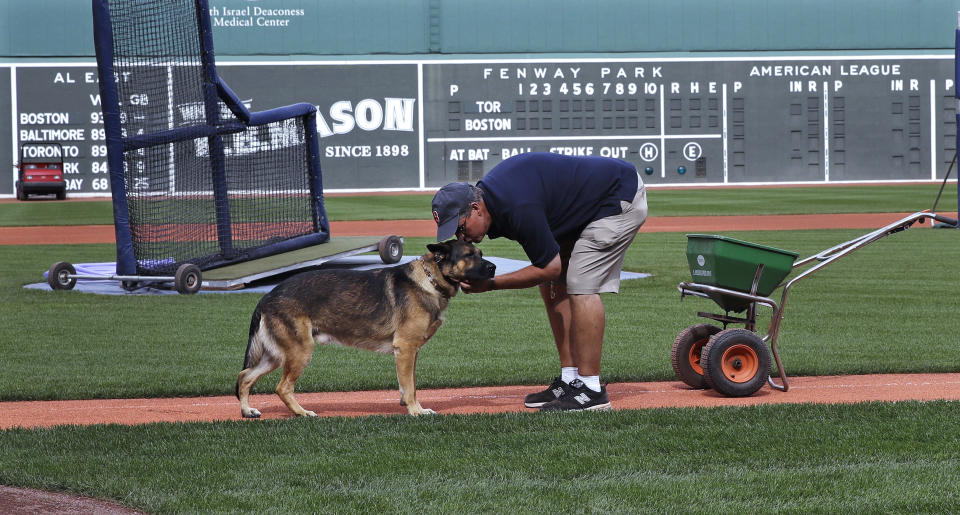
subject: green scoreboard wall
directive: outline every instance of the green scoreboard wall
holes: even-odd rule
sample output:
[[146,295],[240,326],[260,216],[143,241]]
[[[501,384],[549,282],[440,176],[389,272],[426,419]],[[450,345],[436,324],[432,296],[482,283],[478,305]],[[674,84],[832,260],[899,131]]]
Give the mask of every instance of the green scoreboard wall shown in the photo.
[[[805,2],[634,1],[464,2],[449,0],[375,1],[221,0],[210,2],[220,74],[254,111],[306,100],[318,105],[324,184],[328,191],[433,188],[452,180],[474,180],[508,156],[531,150],[618,157],[634,163],[650,184],[743,184],[937,180],[942,177],[955,151],[953,37],[960,0]],[[20,141],[55,140],[63,144],[70,195],[108,195],[89,2],[85,0],[0,1],[0,160],[15,163]],[[121,100],[125,115],[133,117],[144,103],[163,103],[174,117],[190,113],[181,100],[135,95]],[[15,169],[0,174],[0,196],[13,196]],[[267,133],[258,142],[227,141],[240,152],[271,143]]]
[[[252,109],[261,110],[304,100],[317,105],[325,188],[332,190],[434,188],[452,180],[474,180],[503,159],[520,152],[538,151],[617,157],[634,163],[650,184],[700,184],[935,180],[943,176],[955,150],[952,56],[830,56],[779,58],[717,58],[406,61],[318,63],[221,63],[220,74]],[[94,65],[63,64],[0,68],[11,80],[0,83],[13,89],[16,110],[8,113],[10,137],[0,139],[9,156],[19,141],[54,140],[63,143],[70,193],[107,194],[105,153]],[[125,116],[134,118],[142,105],[162,103],[175,118],[191,112],[179,99],[134,95],[121,100]],[[270,144],[270,134],[261,134],[259,142],[226,140],[239,151]],[[0,178],[0,192],[13,194],[12,175]]]

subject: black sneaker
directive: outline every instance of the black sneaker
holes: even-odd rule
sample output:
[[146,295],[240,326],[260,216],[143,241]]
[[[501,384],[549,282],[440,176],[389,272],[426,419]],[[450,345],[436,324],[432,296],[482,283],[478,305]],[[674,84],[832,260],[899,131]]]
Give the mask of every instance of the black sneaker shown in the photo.
[[545,404],[541,407],[541,411],[573,411],[596,410],[611,410],[612,407],[607,394],[605,386],[602,386],[600,391],[596,392],[587,387],[583,382],[578,379],[571,382],[568,386],[567,392],[561,397]]
[[562,380],[560,376],[557,376],[548,388],[540,392],[529,394],[525,397],[525,406],[529,408],[537,408],[542,406],[561,397],[570,390],[570,386]]

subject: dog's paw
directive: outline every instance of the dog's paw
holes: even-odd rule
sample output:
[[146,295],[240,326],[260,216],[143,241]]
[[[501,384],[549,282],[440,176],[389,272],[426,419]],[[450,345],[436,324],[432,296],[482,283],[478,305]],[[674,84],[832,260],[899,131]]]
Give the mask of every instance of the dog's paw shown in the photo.
[[304,413],[301,415],[299,416],[310,417],[316,417],[318,416],[315,412],[307,410],[304,410]]
[[420,411],[410,412],[410,414],[415,416],[426,415],[435,415],[438,413],[437,412],[431,409],[423,408],[422,407]]
[[241,410],[242,418],[261,418],[261,412],[255,408],[251,408],[247,411]]

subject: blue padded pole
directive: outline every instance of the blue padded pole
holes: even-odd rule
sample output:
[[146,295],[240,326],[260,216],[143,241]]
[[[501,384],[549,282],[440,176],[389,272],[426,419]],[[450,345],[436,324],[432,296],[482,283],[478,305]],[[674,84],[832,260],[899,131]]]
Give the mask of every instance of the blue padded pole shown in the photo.
[[[218,242],[222,256],[228,260],[234,257],[232,242],[231,220],[226,177],[224,147],[221,135],[213,135],[208,140],[217,225]],[[207,0],[195,0],[200,37],[202,61],[205,70],[204,93],[207,124],[214,126],[219,126],[218,86],[219,80],[216,70],[211,23]]]
[[125,185],[122,129],[119,96],[116,84],[113,63],[113,37],[108,0],[92,0],[92,9],[94,28],[94,40],[98,66],[101,107],[104,116],[105,138],[107,148],[114,219],[117,258],[116,265],[116,275],[135,275],[137,265],[132,242]]
[[311,204],[314,220],[314,231],[330,234],[329,221],[326,215],[324,203],[321,166],[319,157],[320,153],[316,123],[316,110],[305,115],[305,125],[306,139],[310,172],[311,194],[313,198]]
[[242,102],[222,78],[218,78],[217,84],[218,88],[218,94],[220,98],[237,118],[245,123],[250,123],[251,114],[248,109],[244,106]]

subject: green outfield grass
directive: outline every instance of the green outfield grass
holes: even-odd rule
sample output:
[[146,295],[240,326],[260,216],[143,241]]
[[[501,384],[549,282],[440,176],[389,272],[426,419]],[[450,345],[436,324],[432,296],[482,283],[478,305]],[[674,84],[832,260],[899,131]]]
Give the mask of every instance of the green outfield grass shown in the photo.
[[[531,414],[235,422],[215,424],[167,424],[0,431],[0,483],[76,492],[111,498],[154,512],[267,511],[272,512],[728,512],[949,512],[960,502],[959,419],[958,402],[771,407],[661,410],[551,416]],[[250,314],[260,294],[123,297],[26,290],[54,261],[88,262],[114,260],[113,245],[0,246],[0,357],[0,400],[59,399],[230,394],[243,359]],[[885,238],[828,267],[793,287],[778,345],[788,375],[960,371],[958,300],[960,231],[913,229]],[[456,296],[447,312],[446,323],[421,352],[417,370],[419,387],[547,383],[557,372],[556,357],[538,293],[528,290]],[[713,302],[692,297],[681,301],[675,285],[689,279],[683,233],[641,233],[628,253],[625,269],[654,274],[651,278],[624,282],[620,294],[606,297],[608,322],[602,377],[606,381],[671,380],[670,344],[682,328],[702,321],[695,312],[715,309]],[[298,384],[299,391],[396,388],[393,357],[340,347],[322,347]],[[854,230],[731,232],[726,235],[808,255],[867,232]],[[10,210],[37,209],[36,219],[50,219],[59,206],[99,203],[0,203],[0,225],[11,225]],[[893,198],[862,203],[861,211],[912,211],[929,206],[938,186],[930,194],[887,209]],[[481,244],[486,255],[523,258],[516,243],[498,240]],[[713,198],[690,189],[684,215]],[[761,206],[733,200],[730,214],[756,214]],[[275,372],[260,380],[256,392],[271,392],[280,376]],[[419,254],[429,239],[406,238],[406,253]],[[727,193],[764,192],[770,197],[806,189],[731,190]],[[877,198],[874,186],[851,189],[851,197]],[[404,204],[411,196],[377,197],[383,205]],[[775,207],[808,204],[795,198]],[[769,311],[761,309],[761,322],[769,322]],[[71,223],[88,223],[76,212]]]
[[[795,187],[676,189],[651,188],[648,199],[652,216],[690,216],[740,214],[790,214],[884,212],[913,212],[931,208],[941,184],[925,184]],[[12,203],[0,205],[0,226],[113,224],[112,206],[108,200],[96,201],[68,202],[41,201]],[[324,198],[329,219],[334,221],[355,220],[430,219],[431,192],[422,194],[333,196]],[[937,210],[944,213],[957,212],[957,183],[951,183],[946,186]]]

